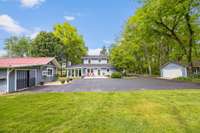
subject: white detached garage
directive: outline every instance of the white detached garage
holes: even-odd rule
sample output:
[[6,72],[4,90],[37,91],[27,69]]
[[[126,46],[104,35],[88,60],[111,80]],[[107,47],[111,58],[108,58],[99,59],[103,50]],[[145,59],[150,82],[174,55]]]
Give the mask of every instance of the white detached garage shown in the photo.
[[184,66],[180,64],[176,63],[168,63],[164,65],[161,67],[161,76],[162,78],[171,79],[181,77],[187,77],[187,68]]

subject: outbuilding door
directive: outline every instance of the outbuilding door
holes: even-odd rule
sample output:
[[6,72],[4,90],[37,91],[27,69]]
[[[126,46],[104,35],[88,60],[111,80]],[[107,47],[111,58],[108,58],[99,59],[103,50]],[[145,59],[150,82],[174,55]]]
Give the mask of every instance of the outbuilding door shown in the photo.
[[171,79],[179,77],[182,77],[183,75],[183,73],[181,69],[164,69],[163,72],[163,77],[170,78]]
[[17,88],[16,86],[17,90],[26,88],[31,87],[35,85],[35,72],[32,70],[17,70]]

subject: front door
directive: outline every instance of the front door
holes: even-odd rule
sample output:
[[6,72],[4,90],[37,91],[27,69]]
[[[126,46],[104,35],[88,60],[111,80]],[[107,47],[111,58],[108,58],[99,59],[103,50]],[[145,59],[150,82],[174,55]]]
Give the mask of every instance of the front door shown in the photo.
[[98,68],[98,76],[101,76],[101,72]]

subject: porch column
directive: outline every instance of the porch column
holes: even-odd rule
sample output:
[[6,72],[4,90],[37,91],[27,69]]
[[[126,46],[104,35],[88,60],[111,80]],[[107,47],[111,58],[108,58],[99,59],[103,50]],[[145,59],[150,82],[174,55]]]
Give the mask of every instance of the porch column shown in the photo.
[[73,71],[74,73],[75,74],[73,75],[75,79],[76,75],[76,69],[74,67]]
[[81,78],[83,75],[83,68],[81,68]]
[[68,79],[69,75],[69,70],[68,68],[66,74],[68,75],[66,75]]

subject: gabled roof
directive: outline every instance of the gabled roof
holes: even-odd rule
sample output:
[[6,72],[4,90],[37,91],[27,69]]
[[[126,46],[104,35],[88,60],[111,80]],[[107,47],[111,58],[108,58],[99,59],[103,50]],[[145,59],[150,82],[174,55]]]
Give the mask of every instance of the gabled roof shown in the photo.
[[51,62],[59,68],[60,68],[60,66],[56,59],[53,57],[19,57],[15,58],[15,57],[13,58],[0,58],[0,68],[16,68],[23,67],[38,66],[46,65]]
[[200,67],[200,61],[194,61],[193,63],[193,67]]
[[88,55],[86,56],[85,56],[81,59],[107,59],[108,57],[104,55]]
[[161,69],[170,64],[175,64],[183,67],[187,67],[186,66],[177,62],[169,62],[167,63],[162,65],[160,68]]

